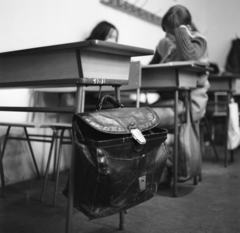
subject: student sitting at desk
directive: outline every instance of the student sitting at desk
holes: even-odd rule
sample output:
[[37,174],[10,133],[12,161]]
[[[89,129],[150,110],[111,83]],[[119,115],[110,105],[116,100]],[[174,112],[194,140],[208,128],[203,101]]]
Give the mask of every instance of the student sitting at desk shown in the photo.
[[118,33],[119,35],[117,28],[112,24],[106,21],[102,21],[96,25],[93,29],[91,33],[88,38],[84,39],[87,40],[99,40],[111,42],[117,43],[118,39]]
[[[164,63],[174,61],[189,61],[191,60],[203,62],[208,62],[207,41],[197,30],[192,21],[190,12],[184,6],[176,5],[169,9],[162,19],[162,29],[166,32],[166,36],[159,43],[156,49],[155,54],[150,64]],[[193,119],[196,121],[200,119],[204,116],[207,102],[208,101],[207,90],[209,89],[210,85],[208,81],[208,75],[207,74],[199,76],[197,83],[197,89],[191,92]],[[165,105],[174,104],[174,97],[172,93],[162,92],[160,94],[160,99],[152,105],[154,109],[160,117],[161,121],[159,127],[170,127],[174,125],[174,109],[169,107],[163,108],[157,107],[158,104]],[[185,108],[180,95],[180,99],[178,105],[179,120],[183,119]]]
[[[90,34],[85,40],[98,40],[110,42],[117,43],[119,33],[117,28],[112,24],[106,21],[101,21],[93,28]],[[74,105],[75,97],[75,93],[67,93],[69,94],[65,94],[65,97],[67,105],[70,106]],[[94,102],[93,100],[93,96],[89,97],[91,98],[86,98],[86,103],[87,105],[89,100],[91,104]],[[95,99],[95,103],[96,101],[97,103],[97,99]]]

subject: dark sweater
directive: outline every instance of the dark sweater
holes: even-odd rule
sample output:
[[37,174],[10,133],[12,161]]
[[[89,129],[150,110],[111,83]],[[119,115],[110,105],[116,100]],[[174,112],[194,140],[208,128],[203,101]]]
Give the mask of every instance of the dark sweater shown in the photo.
[[[200,33],[196,32],[191,32],[187,29],[181,27],[174,29],[174,33],[176,40],[176,48],[169,53],[169,50],[172,45],[169,43],[167,38],[162,39],[159,43],[156,50],[155,54],[150,64],[156,64],[164,62],[179,61],[184,61],[193,60],[203,62],[208,62],[207,43],[204,37]],[[208,99],[207,92],[210,86],[208,79],[208,74],[203,74],[198,77],[197,84],[198,88],[192,91],[191,94],[193,115],[193,119],[197,120],[203,117],[205,113],[206,106]],[[173,93],[169,92],[160,92],[161,98],[160,100],[172,99],[174,98]],[[181,94],[179,97],[181,98]]]
[[[171,53],[176,53],[170,57],[164,62],[175,61],[200,60],[202,58],[206,58],[207,56],[207,43],[205,39],[197,32],[191,32],[192,36],[190,36],[185,28],[177,28],[173,30],[176,38],[176,50]],[[156,64],[161,63],[162,59],[167,55],[162,53],[161,52],[161,44],[162,46],[161,41],[160,41],[157,47],[153,58],[150,63],[151,64]],[[166,42],[164,46],[168,46]],[[165,51],[168,49],[164,49]]]

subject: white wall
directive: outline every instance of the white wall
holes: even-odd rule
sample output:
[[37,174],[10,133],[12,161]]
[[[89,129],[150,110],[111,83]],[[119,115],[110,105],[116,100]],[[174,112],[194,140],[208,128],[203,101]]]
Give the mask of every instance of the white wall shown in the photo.
[[[0,41],[0,52],[30,48],[58,44],[68,43],[83,40],[87,37],[91,30],[99,21],[104,20],[112,22],[120,31],[119,43],[154,49],[158,41],[164,34],[159,26],[154,25],[132,16],[104,5],[98,0],[50,0],[0,0],[0,13],[1,17],[0,24],[0,30],[1,34]],[[202,14],[205,1],[189,0],[176,1],[172,0],[149,0],[147,4],[143,6],[144,9],[162,16],[172,4],[182,4],[188,6],[195,16],[194,18],[202,24]],[[146,64],[150,59],[150,55],[146,58],[140,58]],[[136,3],[137,6],[142,6],[145,1],[141,0]],[[135,3],[135,0],[129,0],[129,3]]]
[[211,0],[207,2],[206,27],[206,34],[208,42],[209,48],[209,55],[211,60],[217,63],[220,67],[224,67],[226,63],[226,59],[230,49],[232,40],[236,38],[236,34],[240,39],[240,25],[239,27],[240,19],[240,12],[239,14],[240,6],[240,0],[228,0],[230,1],[222,0]]
[[[144,47],[151,48],[156,44],[161,35],[161,28],[154,25],[130,16],[127,14],[113,9],[100,3],[98,0],[90,0],[86,1],[80,0],[20,0],[1,0],[0,13],[1,17],[0,28],[1,33],[0,44],[0,52],[7,51],[58,44],[68,43],[83,40],[87,37],[92,29],[99,21],[104,20],[112,22],[120,31],[119,43],[127,44]],[[156,0],[150,5],[153,9],[158,8],[160,4]]]
[[[0,52],[29,48],[80,41],[85,39],[88,35],[93,27],[101,20],[107,20],[116,25],[120,32],[119,43],[154,49],[158,41],[164,34],[160,27],[154,25],[114,9],[101,4],[99,0],[32,0],[0,0]],[[209,48],[209,52],[210,60],[217,63],[221,66],[225,66],[225,60],[231,45],[231,41],[238,35],[240,38],[240,28],[238,24],[240,17],[239,11],[240,7],[240,0],[213,0],[209,1],[205,0],[149,0],[143,8],[162,17],[169,7],[175,4],[181,4],[188,7],[199,30],[207,37]],[[149,56],[144,58],[139,58],[144,65],[152,58]],[[140,6],[146,1],[140,0],[135,5]],[[130,3],[135,3],[135,0],[129,0]]]

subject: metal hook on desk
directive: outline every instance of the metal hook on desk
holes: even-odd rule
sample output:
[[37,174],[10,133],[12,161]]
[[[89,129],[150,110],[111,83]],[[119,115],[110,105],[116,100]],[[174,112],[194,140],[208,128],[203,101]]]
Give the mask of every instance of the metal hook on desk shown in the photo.
[[136,5],[139,1],[140,0],[137,0],[132,4],[131,9],[132,12],[137,12],[138,11],[138,7]]
[[144,0],[146,1],[139,7],[142,8],[148,3],[148,0]]
[[150,1],[148,0],[144,0],[140,6],[135,5],[141,0],[135,0],[135,2],[133,4],[129,3],[129,0],[100,0],[100,2],[104,4],[114,8],[125,12],[131,15],[133,15],[144,20],[157,25],[160,26],[161,22],[161,17],[160,17],[156,15],[155,14],[143,9],[143,7]]
[[124,0],[117,0],[117,3],[118,7],[122,8],[122,6],[123,8],[125,4],[126,4]]
[[112,4],[113,1],[111,0],[101,0],[102,3],[108,4]]
[[147,14],[145,13],[147,13],[144,9],[143,11],[143,7],[148,3],[148,0],[144,0],[146,1],[138,8],[138,14],[142,16],[146,16]]
[[141,13],[143,9],[142,10],[143,6],[145,6],[148,2],[148,0],[145,0],[145,1],[141,6],[137,7],[136,5],[139,1],[140,0],[136,0],[132,7],[133,11],[134,12],[138,12],[141,16]]
[[124,6],[125,10],[131,10],[132,9],[132,5],[129,3],[127,2],[130,0],[125,0]]

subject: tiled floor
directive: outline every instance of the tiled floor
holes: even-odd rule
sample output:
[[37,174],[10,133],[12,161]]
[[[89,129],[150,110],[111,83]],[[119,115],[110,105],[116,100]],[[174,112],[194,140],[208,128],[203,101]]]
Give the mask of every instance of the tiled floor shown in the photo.
[[[136,207],[132,208],[126,216],[126,228],[125,232],[132,233],[240,233],[240,160],[239,156],[240,150],[235,151],[235,161],[226,168],[223,165],[223,148],[218,147],[221,159],[217,164],[211,150],[207,148],[203,164],[203,180],[195,187],[191,181],[178,185],[178,190],[179,196],[173,199],[171,189],[165,189],[159,190],[157,196],[146,202]],[[39,202],[42,181],[36,180],[32,180],[11,185],[6,187],[7,198],[4,199],[0,198],[0,233],[58,233],[65,232],[67,199],[61,193],[67,178],[67,172],[62,172],[60,179],[60,186],[57,201],[57,205],[55,208],[51,207],[53,188],[53,182],[48,182],[47,191],[45,197],[44,202]],[[89,221],[83,214],[75,210],[73,220],[73,233],[111,233],[118,232],[119,216],[117,215]]]

